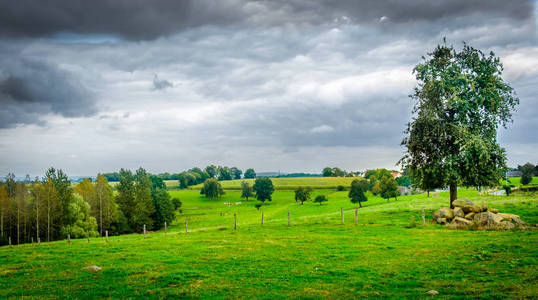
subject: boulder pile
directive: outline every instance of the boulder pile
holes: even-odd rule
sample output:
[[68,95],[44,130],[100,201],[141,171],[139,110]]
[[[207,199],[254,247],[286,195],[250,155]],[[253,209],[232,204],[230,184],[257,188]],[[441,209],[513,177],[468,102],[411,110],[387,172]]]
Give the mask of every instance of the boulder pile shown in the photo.
[[433,217],[433,221],[440,224],[445,224],[447,228],[458,229],[467,229],[472,228],[479,229],[502,230],[508,230],[516,228],[523,229],[527,229],[527,224],[521,220],[519,216],[517,215],[505,213],[501,213],[496,209],[478,205],[466,199],[458,199],[453,202],[454,209],[446,208],[442,208],[434,212]]

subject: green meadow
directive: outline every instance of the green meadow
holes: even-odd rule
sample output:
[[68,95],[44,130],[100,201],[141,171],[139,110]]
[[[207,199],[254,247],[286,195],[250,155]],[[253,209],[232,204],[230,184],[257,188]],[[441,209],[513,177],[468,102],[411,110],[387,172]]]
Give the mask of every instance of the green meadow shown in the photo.
[[[299,178],[271,178],[272,181],[276,190],[293,190],[299,187],[310,187],[313,189],[336,189],[339,185],[348,187],[355,178],[351,177],[301,177]],[[221,184],[224,189],[233,190],[237,190],[241,189],[241,182],[244,181],[248,182],[252,186],[254,183],[254,179],[241,179],[237,180],[220,181]],[[203,184],[199,184],[189,188],[200,190]]]
[[[419,299],[432,297],[426,291],[437,290],[439,299],[478,298],[485,299],[538,298],[538,236],[536,230],[492,231],[466,231],[450,230],[430,222],[433,210],[448,206],[449,192],[403,196],[390,201],[368,194],[368,199],[358,211],[355,225],[356,206],[349,202],[346,192],[337,192],[333,187],[344,183],[337,180],[312,178],[274,179],[276,190],[272,201],[258,210],[255,206],[259,201],[242,199],[235,187],[240,181],[225,182],[226,194],[220,199],[210,200],[203,197],[198,190],[172,190],[169,194],[182,200],[182,211],[167,231],[151,232],[146,235],[138,234],[110,237],[108,243],[102,238],[73,240],[69,246],[66,241],[0,248],[0,297],[59,298],[178,298],[357,298],[362,297]],[[527,223],[538,224],[538,195],[517,193],[507,197],[480,195],[477,191],[460,189],[459,196],[510,213],[519,214]],[[294,201],[294,192],[283,187],[303,185],[315,186],[312,199],[319,194],[327,194],[329,201],[321,205],[309,201],[301,205]],[[83,268],[94,265],[101,267],[100,272],[90,272]],[[422,226],[421,209],[425,209],[427,225]],[[234,214],[238,228],[234,230]],[[341,209],[344,213],[344,225],[341,218]],[[185,233],[185,219],[189,229]]]

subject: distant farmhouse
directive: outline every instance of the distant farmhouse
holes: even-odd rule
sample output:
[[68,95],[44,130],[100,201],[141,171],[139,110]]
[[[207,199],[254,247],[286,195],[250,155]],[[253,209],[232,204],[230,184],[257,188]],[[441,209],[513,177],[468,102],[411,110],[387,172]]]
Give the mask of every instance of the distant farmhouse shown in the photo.
[[515,170],[517,171],[507,171],[506,173],[506,177],[521,177],[523,172]]

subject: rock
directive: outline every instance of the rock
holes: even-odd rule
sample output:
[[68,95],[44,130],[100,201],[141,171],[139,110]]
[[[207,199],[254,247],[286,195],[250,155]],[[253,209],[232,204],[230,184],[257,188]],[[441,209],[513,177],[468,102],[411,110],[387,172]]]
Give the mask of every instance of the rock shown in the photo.
[[498,225],[498,229],[509,230],[510,230],[516,227],[515,226],[512,222],[507,221],[503,221]]
[[434,290],[430,290],[426,292],[426,294],[435,295],[439,294],[438,291]]
[[473,223],[473,222],[464,218],[459,217],[455,217],[453,221],[451,222],[455,223],[459,223],[467,225],[472,225]]
[[495,213],[493,214],[497,214],[499,212],[498,209],[490,208],[486,209],[490,212]]
[[92,265],[94,266],[89,266],[84,268],[84,270],[91,272],[98,272],[102,270],[102,268],[98,266]]
[[442,224],[447,224],[447,219],[445,218],[438,218],[436,219],[437,223]]
[[457,199],[453,201],[452,204],[455,207],[459,207],[463,209],[464,213],[474,212],[477,213],[482,211],[482,207],[478,205],[474,204],[474,203],[467,199]]
[[497,215],[501,217],[502,217],[503,221],[504,220],[510,221],[518,224],[523,225],[526,223],[522,221],[518,215],[505,213],[498,213]]
[[446,225],[447,228],[456,229],[466,229],[470,226],[474,224],[473,222],[464,218],[459,217],[455,217],[453,221],[449,224]]
[[491,227],[499,225],[503,220],[503,218],[501,215],[492,213],[493,212],[486,211],[488,212],[483,212],[475,214],[473,219],[477,225]]
[[473,218],[475,214],[474,212],[471,212],[465,215],[465,219],[469,220],[473,220]]
[[463,218],[465,215],[465,214],[462,208],[460,207],[456,207],[453,209],[454,215],[455,217],[459,217]]
[[453,219],[454,215],[454,213],[452,209],[448,208],[442,208],[434,212],[433,219],[436,220],[440,218],[444,218],[449,220]]

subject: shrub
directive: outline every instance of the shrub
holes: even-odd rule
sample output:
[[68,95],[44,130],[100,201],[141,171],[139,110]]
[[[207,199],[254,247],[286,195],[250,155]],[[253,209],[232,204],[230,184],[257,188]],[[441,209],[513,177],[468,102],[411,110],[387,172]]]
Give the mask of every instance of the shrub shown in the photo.
[[337,191],[344,191],[345,189],[345,187],[341,185],[338,185],[337,187]]

